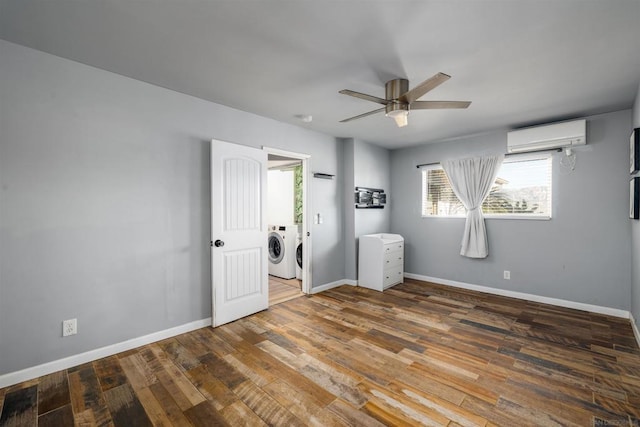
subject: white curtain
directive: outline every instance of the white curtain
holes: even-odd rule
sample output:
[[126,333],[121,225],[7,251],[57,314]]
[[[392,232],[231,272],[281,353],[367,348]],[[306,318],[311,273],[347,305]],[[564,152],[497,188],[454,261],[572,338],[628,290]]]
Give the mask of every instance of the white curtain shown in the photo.
[[453,191],[467,210],[467,215],[464,233],[461,245],[461,255],[471,258],[486,258],[488,254],[488,245],[485,224],[481,206],[484,200],[488,195],[494,183],[504,157],[503,155],[453,160],[442,161],[442,166],[450,182]]

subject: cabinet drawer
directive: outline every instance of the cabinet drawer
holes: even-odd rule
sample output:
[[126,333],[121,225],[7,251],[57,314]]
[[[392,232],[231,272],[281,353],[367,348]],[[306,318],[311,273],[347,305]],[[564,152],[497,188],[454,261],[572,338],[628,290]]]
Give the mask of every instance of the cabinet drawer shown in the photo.
[[396,242],[394,243],[385,244],[384,247],[384,253],[392,252],[397,251],[402,251],[404,246],[404,242]]
[[383,288],[386,288],[394,284],[402,282],[403,278],[403,270],[401,266],[393,268],[385,269],[383,273]]
[[396,266],[403,266],[403,260],[404,256],[402,251],[395,251],[393,252],[385,252],[383,258],[383,265],[384,265],[383,269],[385,269]]

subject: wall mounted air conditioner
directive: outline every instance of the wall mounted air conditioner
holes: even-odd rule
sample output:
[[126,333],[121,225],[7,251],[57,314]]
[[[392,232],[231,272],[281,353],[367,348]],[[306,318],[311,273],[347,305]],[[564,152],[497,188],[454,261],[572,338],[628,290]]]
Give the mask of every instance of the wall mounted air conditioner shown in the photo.
[[577,121],[562,122],[553,124],[520,129],[512,131],[507,133],[507,153],[514,153],[547,150],[551,149],[577,146],[586,144],[586,120],[575,120]]

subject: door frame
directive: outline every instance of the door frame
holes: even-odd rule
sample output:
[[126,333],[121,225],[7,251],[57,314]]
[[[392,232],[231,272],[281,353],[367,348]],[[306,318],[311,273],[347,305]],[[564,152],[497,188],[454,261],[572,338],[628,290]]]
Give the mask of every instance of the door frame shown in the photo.
[[302,243],[303,254],[302,255],[303,262],[302,269],[302,292],[306,294],[311,294],[312,286],[312,279],[311,246],[311,211],[310,207],[311,195],[311,187],[309,177],[311,159],[311,155],[283,150],[271,147],[264,146],[261,148],[269,154],[287,157],[293,159],[300,160],[302,164],[302,168],[303,206]]

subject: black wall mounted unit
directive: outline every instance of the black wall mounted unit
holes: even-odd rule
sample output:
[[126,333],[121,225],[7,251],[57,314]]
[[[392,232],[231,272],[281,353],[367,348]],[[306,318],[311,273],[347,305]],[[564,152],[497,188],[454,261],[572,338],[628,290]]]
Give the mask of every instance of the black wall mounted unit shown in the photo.
[[314,172],[316,173],[313,173],[314,178],[327,179],[331,180],[332,178],[333,180],[334,175],[325,173]]
[[379,189],[366,187],[355,187],[355,205],[356,209],[383,209],[386,202],[386,195],[383,189]]

